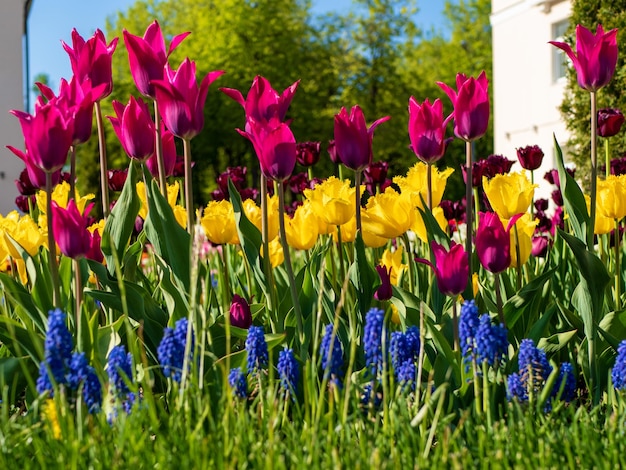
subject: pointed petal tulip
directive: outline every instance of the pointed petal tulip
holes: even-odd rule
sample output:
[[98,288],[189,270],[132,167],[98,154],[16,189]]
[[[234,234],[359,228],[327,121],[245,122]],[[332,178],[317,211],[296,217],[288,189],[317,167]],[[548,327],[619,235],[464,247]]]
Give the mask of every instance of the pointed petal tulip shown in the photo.
[[[45,189],[46,183],[46,172],[34,165],[28,154],[28,151],[24,152],[12,146],[7,146],[7,148],[25,163],[28,178],[33,186],[39,189]],[[57,185],[60,180],[60,170],[52,172],[52,184],[53,186]]]
[[411,143],[411,148],[418,158],[427,163],[432,163],[438,160],[444,155],[447,145],[445,137],[446,126],[453,115],[443,119],[443,106],[441,100],[436,99],[432,105],[427,98],[421,106],[412,96],[409,100],[409,120],[408,131]]
[[579,86],[587,91],[594,92],[608,84],[611,80],[615,72],[618,57],[617,28],[605,33],[601,25],[598,25],[595,34],[580,24],[576,26],[576,54],[569,45],[562,42],[550,41],[551,44],[564,51],[570,58],[576,71]]
[[[52,225],[54,238],[61,252],[66,256],[75,259],[83,257],[91,251],[92,236],[87,229],[88,219],[86,215],[81,214],[74,200],[73,199],[68,202],[66,210],[55,202],[57,201],[52,201],[52,214],[53,218]],[[90,203],[85,209],[85,214],[89,212],[94,203]]]
[[76,29],[72,30],[72,47],[62,42],[63,47],[70,57],[71,67],[75,78],[81,85],[89,80],[90,86],[99,91],[93,95],[94,101],[98,101],[108,96],[112,91],[113,86],[112,79],[112,56],[115,50],[119,38],[114,38],[107,46],[105,37],[102,31],[97,29],[93,36],[87,41],[78,33]]
[[155,127],[150,113],[146,105],[141,98],[137,100],[131,96],[129,103],[125,106],[121,103],[117,101],[113,101],[113,107],[117,117],[108,116],[113,128],[125,151],[130,158],[140,161],[144,161],[154,153],[155,149]]
[[196,64],[187,58],[183,61],[178,70],[174,71],[166,64],[164,79],[150,81],[155,88],[156,96],[164,123],[173,134],[183,139],[191,139],[201,132],[204,125],[204,107],[209,85],[225,72],[215,71],[211,72],[204,77],[199,87],[196,80]]
[[497,213],[491,212],[482,213],[481,211],[475,238],[476,251],[480,262],[484,268],[493,273],[498,273],[503,271],[509,267],[511,263],[510,246],[510,229],[517,221],[522,214],[519,214],[511,218],[506,229],[504,227]]
[[154,86],[150,84],[151,80],[161,80],[164,76],[164,68],[167,62],[167,58],[171,53],[190,33],[186,32],[178,35],[173,38],[167,51],[165,48],[165,41],[159,23],[155,20],[148,27],[145,32],[143,37],[133,35],[124,29],[123,35],[128,54],[131,73],[138,89],[144,96],[156,98]]
[[335,149],[341,162],[347,167],[355,171],[362,170],[371,164],[373,153],[372,149],[373,131],[380,124],[391,118],[388,116],[376,120],[368,129],[362,109],[356,104],[351,110],[349,116],[346,109],[342,108],[339,114],[335,115],[334,124],[334,133]]
[[454,131],[456,136],[466,141],[472,141],[477,139],[486,133],[490,115],[488,89],[488,81],[484,70],[477,78],[471,77],[467,77],[463,74],[457,74],[456,82],[457,86],[457,91],[444,83],[436,82],[449,97],[454,107],[453,117],[455,122]]
[[429,265],[435,273],[439,290],[445,295],[454,297],[462,293],[466,289],[469,272],[469,267],[467,254],[463,245],[451,241],[449,250],[432,240],[431,247],[435,260],[435,266],[429,261],[424,259],[416,258],[416,261]]

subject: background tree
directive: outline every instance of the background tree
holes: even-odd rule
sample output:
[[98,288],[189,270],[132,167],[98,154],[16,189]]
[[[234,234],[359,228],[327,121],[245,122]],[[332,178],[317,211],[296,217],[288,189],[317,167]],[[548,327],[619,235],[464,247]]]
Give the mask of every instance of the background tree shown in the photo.
[[[606,31],[616,28],[620,29],[617,38],[619,51],[616,72],[611,82],[597,93],[598,109],[607,108],[616,108],[626,112],[626,95],[624,91],[626,87],[626,57],[624,53],[626,49],[626,0],[574,0],[572,4],[572,13],[568,30],[565,41],[572,45],[575,45],[575,25],[580,24],[595,32],[597,25],[601,24]],[[575,70],[569,66],[567,73],[567,81],[564,98],[560,109],[571,135],[567,145],[567,153],[569,157],[578,167],[577,176],[583,178],[583,184],[589,182],[584,180],[585,175],[589,175],[590,161],[590,116],[589,93],[578,86]],[[623,131],[610,139],[611,158],[623,157],[626,152],[626,135]],[[599,162],[604,162],[604,150],[600,145],[598,156]]]

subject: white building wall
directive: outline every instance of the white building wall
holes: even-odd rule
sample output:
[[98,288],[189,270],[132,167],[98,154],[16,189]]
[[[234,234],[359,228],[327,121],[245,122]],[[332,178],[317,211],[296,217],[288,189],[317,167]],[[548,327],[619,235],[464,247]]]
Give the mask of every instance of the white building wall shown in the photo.
[[[556,167],[553,133],[563,149],[569,135],[558,109],[563,99],[565,79],[553,80],[553,46],[547,42],[553,39],[553,25],[569,17],[571,10],[570,1],[556,0],[549,1],[529,0],[493,0],[491,19],[493,39],[493,70],[494,152],[516,160],[516,148],[538,144],[544,152],[545,157],[541,168],[535,171],[535,182],[542,183],[544,173]],[[549,198],[550,190],[555,189],[546,183],[539,188],[537,196]]]
[[22,45],[23,33],[25,0],[1,0],[0,5],[0,63],[0,127],[0,214],[5,215],[16,208],[14,201],[18,193],[14,182],[25,165],[5,147],[10,144],[20,149],[24,150],[24,143],[20,127],[17,118],[9,114],[9,109],[23,109],[24,105],[23,94],[23,49]]

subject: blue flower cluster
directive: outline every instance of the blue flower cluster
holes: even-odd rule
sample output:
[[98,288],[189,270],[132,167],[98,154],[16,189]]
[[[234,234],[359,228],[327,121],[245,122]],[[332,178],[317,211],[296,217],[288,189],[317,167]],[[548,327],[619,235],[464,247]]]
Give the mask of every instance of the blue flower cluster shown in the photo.
[[246,376],[240,367],[238,367],[230,370],[228,378],[228,381],[231,388],[234,396],[242,399],[247,398],[248,394]]
[[405,333],[395,331],[391,335],[389,351],[390,351],[391,361],[397,382],[411,389],[415,389],[415,380],[416,376],[415,363],[418,359],[420,343],[419,330],[416,326],[410,326]]
[[383,353],[382,340],[384,332],[384,313],[381,309],[373,308],[368,311],[366,315],[363,340],[365,357],[365,363],[368,368],[371,377],[376,378],[379,372],[382,372],[383,360]]
[[245,344],[245,348],[247,352],[247,368],[249,373],[254,373],[268,366],[268,350],[266,340],[265,342],[264,330],[262,326],[250,326]]
[[506,359],[508,346],[507,331],[503,325],[493,325],[489,314],[484,314],[479,317],[477,308],[473,300],[471,301],[465,301],[461,309],[461,313],[459,325],[459,338],[462,353],[466,361],[474,358],[480,365],[485,361],[491,366]]
[[135,401],[136,395],[130,389],[128,385],[133,380],[132,369],[132,355],[128,353],[122,344],[113,348],[109,354],[106,367],[106,370],[108,374],[111,392],[115,399],[120,402],[125,412],[129,413]]
[[295,396],[297,392],[297,386],[299,378],[299,367],[297,359],[295,357],[292,349],[285,348],[285,349],[279,352],[277,369],[279,376],[281,386],[285,393],[289,393],[295,401]]
[[[176,382],[180,382],[182,375],[186,345],[187,333],[189,324],[187,318],[182,318],[175,323],[175,328],[165,328],[163,337],[157,349],[157,355],[165,376],[170,377]],[[192,334],[192,343],[190,349],[189,359],[191,359],[193,351],[194,338]]]
[[626,389],[626,340],[624,340],[619,343],[617,350],[617,355],[614,366],[611,373],[612,381],[614,388],[621,391]]
[[36,382],[37,392],[41,394],[47,392],[53,397],[56,386],[74,392],[81,391],[83,399],[90,413],[99,411],[102,400],[102,388],[94,368],[89,365],[84,353],[76,353],[72,354],[73,344],[72,336],[66,326],[66,314],[59,309],[48,312],[48,327],[44,344],[44,358],[39,367],[39,375]]
[[[329,383],[339,386],[341,386],[341,380],[343,376],[343,349],[339,337],[336,335],[333,336],[333,324],[328,324],[325,328],[325,332],[320,345],[321,366],[324,372],[324,378],[329,380]],[[331,348],[331,341],[332,343],[332,351]]]

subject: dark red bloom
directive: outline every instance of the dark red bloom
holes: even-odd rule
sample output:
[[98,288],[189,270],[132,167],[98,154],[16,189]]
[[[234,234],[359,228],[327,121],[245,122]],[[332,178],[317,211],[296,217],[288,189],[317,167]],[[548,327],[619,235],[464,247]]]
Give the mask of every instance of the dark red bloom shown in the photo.
[[625,117],[619,109],[609,108],[599,109],[597,116],[597,133],[599,136],[607,138],[615,135],[620,132],[622,126],[625,120]]
[[292,193],[297,194],[302,194],[305,189],[311,189],[311,183],[306,172],[301,172],[291,176],[287,182],[288,185]]
[[531,145],[533,146],[528,146],[517,149],[517,154],[520,164],[524,169],[529,170],[533,170],[538,169],[541,165],[542,161],[544,157],[544,153],[539,146],[535,145]]
[[321,142],[303,142],[296,144],[296,159],[299,164],[306,167],[313,166],[319,161],[321,148]]
[[128,172],[127,168],[122,170],[108,170],[108,184],[109,190],[114,191],[122,191],[124,185],[127,177]]
[[393,295],[390,277],[391,270],[392,268],[387,269],[385,266],[378,265],[375,267],[379,275],[381,282],[374,295],[375,299],[380,301],[389,300]]

